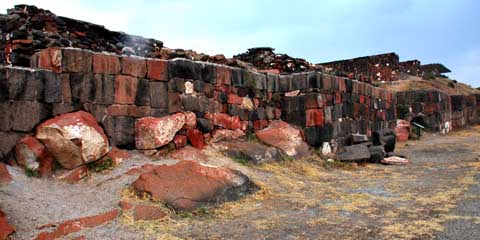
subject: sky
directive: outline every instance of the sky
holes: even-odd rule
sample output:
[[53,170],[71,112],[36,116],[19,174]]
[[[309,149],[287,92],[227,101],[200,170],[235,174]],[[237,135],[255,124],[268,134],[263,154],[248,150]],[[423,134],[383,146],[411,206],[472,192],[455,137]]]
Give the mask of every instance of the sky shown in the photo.
[[141,1],[117,0],[113,1],[101,0],[40,0],[34,1],[0,0],[0,11],[5,13],[7,9],[21,3],[32,4],[51,11],[56,14],[103,25],[109,29],[161,40],[166,47],[189,49],[209,54],[223,53],[228,57],[244,52],[249,48],[267,46],[275,48],[277,53],[286,53],[293,57],[299,57],[315,63],[393,52],[399,54],[401,61],[417,59],[424,63],[442,63],[451,70],[449,77],[480,88],[480,1],[476,0],[306,0],[240,0],[236,1],[214,0],[171,0]]

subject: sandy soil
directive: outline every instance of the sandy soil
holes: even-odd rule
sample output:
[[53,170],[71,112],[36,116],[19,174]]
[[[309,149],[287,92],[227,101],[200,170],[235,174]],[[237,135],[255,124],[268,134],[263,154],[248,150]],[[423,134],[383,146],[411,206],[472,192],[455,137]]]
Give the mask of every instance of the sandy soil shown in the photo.
[[[229,202],[214,208],[202,209],[192,214],[172,213],[166,219],[149,222],[134,222],[129,214],[124,214],[111,223],[71,234],[67,239],[83,235],[90,239],[308,239],[475,239],[480,228],[480,147],[480,126],[466,130],[452,133],[448,136],[425,136],[421,141],[409,141],[398,146],[399,152],[411,159],[411,164],[406,166],[387,166],[375,164],[358,165],[337,163],[327,163],[317,157],[287,161],[259,166],[242,165],[210,149],[206,151],[209,164],[227,166],[240,170],[253,179],[263,189],[255,194],[236,202]],[[122,174],[129,169],[152,161],[135,152],[133,158],[107,174],[93,174],[88,180],[75,185],[71,185],[48,180],[28,178],[13,168],[14,183],[0,189],[0,206],[18,229],[13,239],[30,239],[38,233],[36,226],[104,212],[116,208],[121,198],[129,198],[138,201],[149,201],[133,196],[126,188],[136,178]],[[176,162],[167,158],[152,163],[159,164]]]

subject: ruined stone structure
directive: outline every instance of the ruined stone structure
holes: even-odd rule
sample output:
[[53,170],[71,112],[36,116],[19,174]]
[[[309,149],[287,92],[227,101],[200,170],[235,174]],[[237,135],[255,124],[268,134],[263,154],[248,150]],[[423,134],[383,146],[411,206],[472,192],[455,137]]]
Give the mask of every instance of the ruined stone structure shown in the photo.
[[[23,136],[31,132],[44,120],[59,114],[83,110],[91,113],[102,126],[112,145],[130,149],[135,148],[135,123],[138,118],[150,116],[161,117],[181,112],[194,112],[196,120],[195,132],[180,132],[179,142],[196,139],[200,142],[217,137],[227,130],[245,133],[254,132],[267,127],[271,121],[281,119],[301,129],[305,140],[310,146],[318,147],[326,143],[339,146],[350,144],[351,134],[358,133],[371,136],[372,132],[384,129],[394,129],[397,117],[409,120],[421,116],[429,129],[443,131],[453,128],[459,128],[478,121],[480,96],[451,96],[435,91],[393,93],[369,84],[375,80],[394,81],[399,78],[401,72],[413,75],[423,74],[423,68],[419,61],[400,62],[397,54],[391,53],[321,64],[316,68],[305,60],[274,53],[272,48],[257,48],[228,60],[221,56],[203,56],[191,51],[169,51],[166,56],[162,42],[110,31],[100,26],[55,15],[48,11],[31,6],[19,5],[0,17],[2,28],[0,45],[6,66],[0,67],[0,108],[3,114],[0,118],[0,157],[6,159],[18,140]],[[439,74],[448,70],[438,65],[428,65],[429,71]]]
[[377,55],[361,57],[352,59],[321,63],[317,64],[317,67],[323,69],[326,73],[330,73],[335,75],[344,76],[362,81],[371,83],[377,81],[395,81],[403,79],[408,75],[416,76],[425,78],[429,78],[439,76],[444,73],[450,72],[450,70],[441,64],[430,64],[422,65],[419,60],[413,60],[401,62],[399,60],[399,56],[395,53],[386,53]]
[[38,53],[32,59],[32,68],[2,67],[0,81],[3,90],[1,108],[4,113],[0,120],[3,139],[2,155],[6,156],[19,138],[31,131],[43,120],[56,115],[82,109],[92,113],[105,130],[112,145],[124,148],[135,148],[134,126],[136,119],[148,116],[160,117],[179,112],[190,111],[196,113],[197,127],[202,133],[201,138],[208,138],[216,133],[218,129],[240,130],[244,132],[252,132],[267,127],[271,120],[282,119],[305,130],[305,137],[310,145],[318,146],[335,138],[341,145],[351,133],[369,134],[373,131],[395,126],[395,101],[392,93],[365,83],[312,71],[288,75],[260,73],[216,64],[179,59],[175,59],[167,61],[93,52],[85,50],[69,48],[49,48]]

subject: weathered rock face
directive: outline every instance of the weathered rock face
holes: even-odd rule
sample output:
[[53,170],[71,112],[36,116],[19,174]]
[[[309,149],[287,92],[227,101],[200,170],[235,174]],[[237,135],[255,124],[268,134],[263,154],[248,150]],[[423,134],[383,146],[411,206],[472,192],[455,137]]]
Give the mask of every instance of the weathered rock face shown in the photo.
[[32,136],[28,136],[21,139],[17,144],[15,148],[15,157],[18,165],[26,169],[33,171],[38,172],[40,176],[47,176],[52,174],[52,169],[54,158],[42,143]]
[[8,239],[8,236],[14,232],[16,232],[15,231],[14,227],[10,225],[7,221],[7,219],[4,213],[0,210],[0,240]]
[[263,142],[267,144],[278,148],[285,152],[288,156],[297,157],[302,157],[308,155],[309,151],[308,146],[303,140],[302,137],[301,132],[285,122],[277,120],[278,121],[272,121],[268,128],[258,131],[254,134]]
[[67,169],[71,169],[99,159],[108,152],[108,140],[104,132],[92,115],[84,111],[63,114],[46,121],[37,127],[36,138],[40,140],[44,143],[48,150],[63,167]]
[[256,190],[256,186],[250,181],[248,177],[237,171],[225,168],[203,165],[193,161],[180,161],[179,163],[170,166],[164,165],[156,167],[152,170],[141,175],[133,184],[134,189],[140,194],[146,193],[151,195],[154,200],[165,202],[170,206],[180,210],[189,211],[206,204],[235,200],[246,194]]
[[142,118],[136,121],[135,126],[135,141],[137,149],[154,149],[163,146],[167,144],[174,139],[176,133],[184,126],[186,119],[185,114],[181,113],[176,114],[160,118],[148,117]]

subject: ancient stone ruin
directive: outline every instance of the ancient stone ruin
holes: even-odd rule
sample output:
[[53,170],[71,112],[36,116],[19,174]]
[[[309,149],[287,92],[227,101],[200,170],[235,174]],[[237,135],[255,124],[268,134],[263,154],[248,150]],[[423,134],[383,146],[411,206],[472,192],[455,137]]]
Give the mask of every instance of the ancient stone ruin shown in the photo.
[[[389,152],[393,152],[396,140],[408,140],[412,122],[422,125],[430,131],[446,133],[453,129],[460,129],[480,122],[480,94],[452,95],[435,89],[425,90],[393,91],[378,86],[373,83],[401,81],[409,76],[427,78],[440,76],[450,70],[440,64],[421,65],[419,60],[400,62],[397,54],[391,53],[313,65],[302,59],[274,53],[272,48],[253,48],[228,60],[222,55],[209,56],[188,50],[166,48],[161,41],[110,31],[98,25],[55,15],[49,11],[19,4],[0,17],[0,110],[0,182],[8,184],[11,180],[4,163],[22,168],[31,175],[48,178],[52,177],[74,184],[89,174],[89,165],[110,161],[115,165],[131,157],[125,150],[137,150],[147,156],[162,156],[172,151],[191,151],[201,157],[199,150],[218,145],[227,155],[248,156],[248,160],[258,165],[274,159],[309,157],[314,148],[329,158],[345,161],[362,161],[383,162]],[[217,167],[201,164],[183,156],[181,161],[168,165],[146,165],[128,172],[138,178],[131,185],[138,195],[146,194],[176,210],[191,211],[205,205],[235,200],[260,189],[245,174],[227,167]],[[166,216],[162,209],[122,202],[121,207],[124,211],[133,211],[137,219],[156,219]],[[77,231],[70,221],[57,224],[54,230],[40,232],[37,239],[54,239]],[[116,218],[119,213],[115,210],[83,219],[72,220],[87,228]],[[5,239],[13,230],[0,210],[0,239]],[[266,145],[248,142],[237,146],[232,140],[244,139],[253,136]]]

